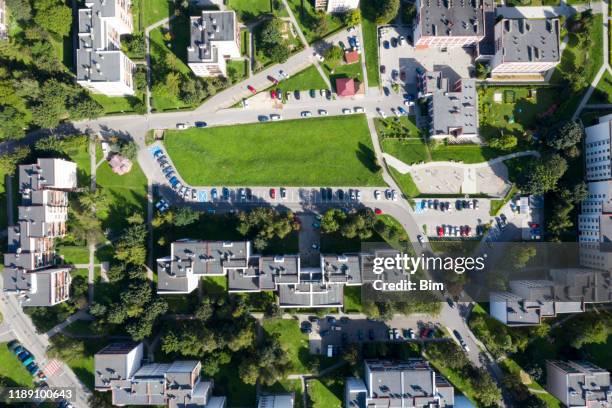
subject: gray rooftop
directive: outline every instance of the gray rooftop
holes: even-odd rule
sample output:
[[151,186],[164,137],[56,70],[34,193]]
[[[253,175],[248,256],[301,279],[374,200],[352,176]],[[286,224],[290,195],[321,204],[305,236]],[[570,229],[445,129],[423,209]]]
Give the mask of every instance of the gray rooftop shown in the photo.
[[[19,165],[18,169],[19,179],[19,192],[22,193],[27,190],[40,190],[48,188],[71,189],[77,187],[76,163],[56,158],[38,158],[37,163],[31,164]],[[55,174],[58,169],[62,174]],[[64,173],[69,171],[69,174]]]
[[281,307],[331,307],[342,306],[343,302],[343,285],[330,285],[311,283],[304,283],[296,285],[278,285],[279,303]]
[[122,52],[117,50],[107,51],[93,51],[82,48],[77,49],[77,80],[82,81],[89,80],[93,82],[116,82],[121,80],[120,74],[121,60]]
[[503,19],[497,23],[501,28],[501,46],[503,50],[503,62],[555,62],[559,61],[559,23],[558,19]]
[[190,22],[190,44],[188,48],[187,56],[188,62],[192,63],[205,62],[213,62],[218,60],[217,50],[213,42],[220,41],[235,41],[235,31],[236,17],[234,11],[203,11],[201,16],[191,17]]
[[294,401],[295,397],[293,393],[287,393],[284,394],[263,395],[259,397],[258,406],[257,408],[294,408]]
[[421,36],[471,36],[480,37],[484,36],[484,19],[482,6],[483,0],[421,0],[420,17]]
[[361,260],[362,256],[358,254],[345,254],[341,255],[321,255],[321,267],[324,273],[324,281],[331,283],[360,284],[362,281],[362,267]]
[[185,241],[177,241],[172,244],[171,255],[173,261],[171,265],[171,271],[177,276],[185,276],[189,272],[198,275],[224,275],[223,268],[246,268],[250,249],[249,251],[250,244],[245,241],[195,241],[187,240]]
[[[57,303],[57,300],[67,298],[68,294],[64,292],[69,289],[67,283],[63,281],[66,276],[69,280],[69,274],[70,268],[51,268],[34,272],[29,272],[19,268],[6,267],[2,274],[3,276],[4,290],[14,292],[26,292],[26,296],[21,301],[22,306],[51,306]],[[56,299],[52,298],[54,282],[55,284],[55,293]],[[57,279],[53,278],[57,273]]]
[[427,91],[432,94],[430,102],[431,132],[434,136],[439,134],[444,135],[449,134],[453,134],[458,136],[462,134],[476,134],[478,131],[478,97],[476,89],[476,80],[464,78],[458,81],[451,87],[447,78],[442,76],[441,72],[438,71],[434,72],[428,72],[425,74],[427,86]]
[[110,381],[115,380],[126,380],[134,373],[127,371],[131,369],[133,371],[140,365],[140,361],[135,362],[135,366],[129,367],[128,362],[128,354],[139,348],[142,353],[142,343],[126,342],[121,343],[112,343],[108,345],[94,355],[95,379],[95,388],[106,388],[110,386]]
[[[566,396],[570,407],[577,406],[608,406],[611,402],[608,396],[612,390],[610,386],[610,373],[606,370],[596,366],[588,361],[570,361],[548,360],[547,365],[548,384],[554,383],[561,384],[567,384]],[[563,373],[551,370],[551,365],[563,371]],[[600,405],[594,401],[609,403],[605,405]],[[553,378],[560,375],[566,378]]]

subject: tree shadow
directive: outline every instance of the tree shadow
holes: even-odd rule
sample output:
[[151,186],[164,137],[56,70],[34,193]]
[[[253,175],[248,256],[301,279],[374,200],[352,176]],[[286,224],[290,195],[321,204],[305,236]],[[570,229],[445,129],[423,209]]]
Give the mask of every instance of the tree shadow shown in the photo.
[[357,157],[360,161],[370,172],[375,173],[380,172],[381,168],[377,161],[376,156],[373,150],[368,146],[360,142],[358,145],[358,149],[356,153]]

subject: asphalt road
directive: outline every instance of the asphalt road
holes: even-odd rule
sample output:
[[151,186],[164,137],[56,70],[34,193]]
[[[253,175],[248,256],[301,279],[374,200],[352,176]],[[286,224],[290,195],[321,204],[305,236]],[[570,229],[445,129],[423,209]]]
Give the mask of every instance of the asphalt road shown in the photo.
[[[3,325],[6,331],[8,328],[8,337],[14,336],[20,343],[34,355],[38,365],[44,370],[49,361],[46,355],[46,351],[50,344],[49,339],[46,334],[37,334],[35,329],[29,317],[24,313],[15,296],[3,293],[3,282],[0,278],[0,311],[4,317],[4,321]],[[52,387],[72,388],[76,395],[73,405],[78,408],[86,408],[89,406],[87,402],[90,392],[84,385],[75,375],[72,370],[60,361],[58,361],[60,368],[54,375],[48,375],[47,383]]]

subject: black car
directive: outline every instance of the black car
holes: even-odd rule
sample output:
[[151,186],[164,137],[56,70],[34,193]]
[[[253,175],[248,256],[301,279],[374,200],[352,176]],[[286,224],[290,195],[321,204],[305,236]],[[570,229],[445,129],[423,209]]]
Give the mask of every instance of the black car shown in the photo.
[[385,49],[389,49],[389,41],[385,40],[384,42],[383,40],[383,46]]
[[259,121],[262,122],[267,122],[269,119],[270,118],[266,115],[259,115],[258,118]]
[[385,96],[389,96],[390,95],[390,91],[388,87],[383,87],[383,89]]
[[327,199],[326,189],[324,188],[320,188],[320,192],[321,198],[322,201],[326,201]]
[[304,321],[301,323],[301,327],[300,329],[302,333],[304,333],[308,334],[312,332],[312,324],[308,321]]
[[298,90],[294,91],[294,95],[296,100],[299,100],[300,98],[300,92],[301,91]]
[[463,208],[462,205],[461,200],[457,200],[456,203],[456,208],[457,210],[461,210]]
[[316,316],[309,316],[308,319],[311,323],[318,323],[319,321],[318,317]]
[[341,189],[340,188],[337,192],[338,198],[340,200],[344,200],[344,191]]
[[385,74],[386,70],[386,69],[385,65],[381,65],[380,68],[380,72],[381,74]]
[[311,98],[315,98],[316,97],[316,93],[314,89],[311,89],[309,92],[309,94]]
[[327,319],[328,324],[332,325],[336,323],[336,321],[335,317],[331,316],[328,316]]
[[463,200],[462,203],[462,208],[465,209],[469,207],[469,205],[467,201],[465,200]]
[[391,41],[391,46],[395,48],[396,46],[397,48],[398,43],[396,38],[392,38]]
[[252,198],[252,192],[250,188],[247,188],[246,191],[246,197],[248,201],[249,199],[249,202]]
[[328,200],[330,200],[330,202],[333,198],[333,190],[331,188],[327,188],[326,190],[327,192]]
[[433,203],[434,209],[438,209],[440,202],[439,204],[439,200],[435,199]]

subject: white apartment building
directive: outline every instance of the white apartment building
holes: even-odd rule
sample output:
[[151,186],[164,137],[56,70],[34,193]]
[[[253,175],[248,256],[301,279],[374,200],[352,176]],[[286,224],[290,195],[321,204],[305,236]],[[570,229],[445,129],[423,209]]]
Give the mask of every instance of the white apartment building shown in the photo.
[[547,382],[546,389],[564,404],[567,408],[604,408],[612,406],[612,389],[610,385],[610,373],[606,370],[596,366],[588,361],[570,361],[546,360]]
[[0,40],[2,40],[7,39],[8,35],[7,24],[6,9],[5,0],[0,0]]
[[318,11],[324,11],[328,13],[343,13],[355,9],[359,7],[359,0],[314,0],[315,9]]
[[234,11],[203,11],[201,16],[190,17],[190,44],[187,50],[188,65],[197,76],[205,77],[218,76],[227,76],[227,60],[241,58],[239,29]]
[[3,278],[5,291],[17,293],[22,306],[52,306],[68,299],[71,280],[70,273],[71,266],[58,266],[57,258],[53,249],[53,239],[66,235],[68,216],[68,192],[77,187],[77,174],[76,163],[60,159],[38,159],[37,164],[19,165],[19,191],[22,196],[22,204],[18,208],[18,223],[8,227],[8,249],[4,256],[4,267]]
[[585,266],[602,270],[612,271],[612,250],[608,247],[612,241],[612,181],[610,147],[612,136],[612,114],[601,118],[598,124],[585,128],[586,135],[584,145],[586,180],[588,184],[588,196],[582,203],[578,221],[580,249],[580,263]]
[[492,75],[499,74],[526,75],[541,74],[555,67],[560,61],[560,32],[558,19],[526,19],[503,19],[496,24],[494,29],[495,47],[495,53],[491,62]]
[[78,45],[76,53],[76,67],[77,83],[93,92],[113,96],[134,95],[134,75],[136,66],[121,50],[120,35],[133,33],[133,26],[130,0],[88,0],[85,4],[86,8],[78,10]]

